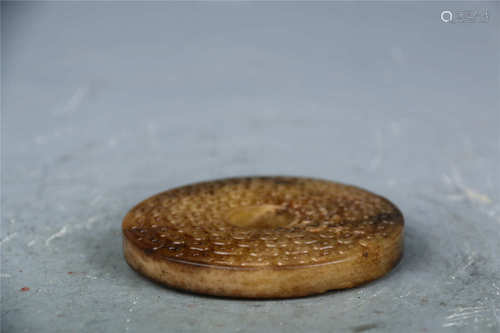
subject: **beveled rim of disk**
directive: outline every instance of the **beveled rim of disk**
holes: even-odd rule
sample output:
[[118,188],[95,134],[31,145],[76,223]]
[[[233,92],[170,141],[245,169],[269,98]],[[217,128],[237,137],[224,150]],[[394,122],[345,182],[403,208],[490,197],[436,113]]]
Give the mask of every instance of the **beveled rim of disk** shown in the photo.
[[404,219],[398,208],[385,198],[357,187],[318,179],[295,177],[264,177],[260,176],[223,179],[193,184],[172,189],[150,197],[132,208],[125,217],[122,224],[125,258],[132,268],[150,278],[173,287],[191,291],[221,296],[263,298],[277,298],[301,296],[320,293],[328,290],[352,287],[372,280],[385,274],[396,265],[402,254]]

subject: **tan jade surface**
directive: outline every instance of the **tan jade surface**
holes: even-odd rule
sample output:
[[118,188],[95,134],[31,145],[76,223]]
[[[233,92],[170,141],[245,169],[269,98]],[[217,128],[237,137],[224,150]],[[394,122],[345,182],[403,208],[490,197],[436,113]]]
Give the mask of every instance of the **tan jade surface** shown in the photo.
[[172,287],[194,292],[220,296],[254,298],[288,298],[321,293],[334,289],[350,288],[383,276],[396,265],[402,254],[404,220],[399,208],[384,198],[356,187],[317,179],[286,177],[251,177],[226,179],[200,183],[173,189],[156,195],[138,204],[123,219],[123,242],[125,258],[133,269],[154,280]]

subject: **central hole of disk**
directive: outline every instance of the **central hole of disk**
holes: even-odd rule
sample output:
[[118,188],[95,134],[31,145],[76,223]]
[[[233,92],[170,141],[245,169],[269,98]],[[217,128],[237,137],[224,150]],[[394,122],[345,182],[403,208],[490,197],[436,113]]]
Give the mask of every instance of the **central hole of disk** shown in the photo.
[[260,228],[271,228],[284,226],[289,224],[293,221],[293,216],[279,205],[265,204],[263,205],[233,207],[227,214],[227,222],[235,226],[241,227]]

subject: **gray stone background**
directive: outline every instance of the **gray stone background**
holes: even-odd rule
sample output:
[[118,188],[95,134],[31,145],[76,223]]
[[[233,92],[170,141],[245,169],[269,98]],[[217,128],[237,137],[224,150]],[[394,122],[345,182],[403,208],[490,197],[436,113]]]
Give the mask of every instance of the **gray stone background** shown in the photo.
[[[365,332],[498,332],[500,328],[500,199],[499,2],[223,3],[99,2],[2,2],[2,129],[1,332],[155,332],[200,331],[235,332]],[[358,288],[300,299],[261,301],[219,299],[179,292],[154,284],[132,271],[122,258],[120,223],[128,208],[146,197],[174,186],[215,178],[257,174],[281,174],[320,177],[361,186],[386,196],[400,207],[406,218],[405,257],[396,269],[384,278]],[[488,10],[488,23],[441,23],[440,12],[444,10]]]

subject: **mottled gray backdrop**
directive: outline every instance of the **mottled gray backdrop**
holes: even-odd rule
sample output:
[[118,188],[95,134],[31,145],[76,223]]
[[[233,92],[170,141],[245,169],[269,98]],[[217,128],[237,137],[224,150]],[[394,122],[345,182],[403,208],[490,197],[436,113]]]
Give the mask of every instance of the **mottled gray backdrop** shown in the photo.
[[[6,332],[176,332],[181,331],[254,332],[367,332],[498,332],[500,328],[500,44],[500,2],[368,2],[264,3],[68,2],[2,2],[2,129],[1,328]],[[133,272],[122,258],[120,222],[129,207],[148,196],[173,186],[214,178],[254,174],[282,174],[318,177],[359,185],[388,197],[400,207],[406,218],[405,258],[387,277],[359,288],[301,299],[272,301],[229,300],[182,293],[156,285]],[[454,22],[441,22],[442,10],[453,12]]]

